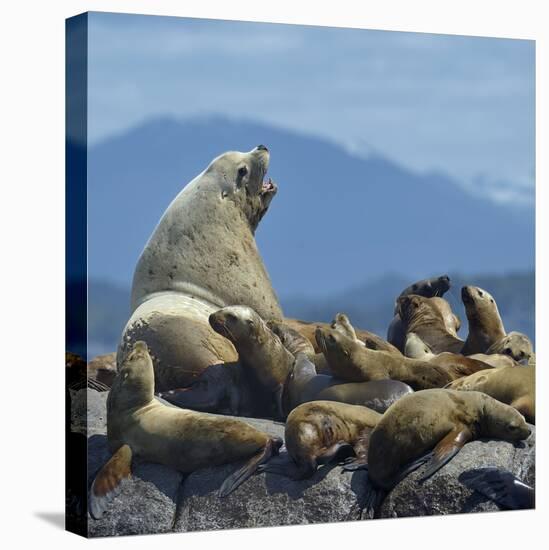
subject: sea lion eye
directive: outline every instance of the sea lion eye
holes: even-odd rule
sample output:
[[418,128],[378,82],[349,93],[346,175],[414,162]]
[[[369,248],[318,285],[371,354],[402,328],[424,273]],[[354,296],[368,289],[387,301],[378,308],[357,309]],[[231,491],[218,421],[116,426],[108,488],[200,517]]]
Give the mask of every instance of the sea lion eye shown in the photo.
[[243,166],[238,169],[238,177],[241,178],[242,178],[247,175],[248,171],[248,168],[245,166]]

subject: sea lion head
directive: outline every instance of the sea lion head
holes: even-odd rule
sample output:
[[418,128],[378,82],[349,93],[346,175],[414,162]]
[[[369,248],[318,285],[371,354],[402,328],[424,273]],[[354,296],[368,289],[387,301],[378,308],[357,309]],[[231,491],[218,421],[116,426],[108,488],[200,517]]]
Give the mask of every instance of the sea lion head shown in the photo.
[[264,321],[252,308],[245,306],[227,306],[209,315],[209,320],[210,326],[217,332],[231,341],[237,349],[241,346],[246,346],[252,343],[256,343],[261,344],[264,340],[264,335],[266,331],[270,332]]
[[345,313],[337,313],[331,324],[331,328],[342,333],[350,338],[357,339],[355,330],[350,321],[348,317]]
[[498,318],[499,316],[497,305],[492,295],[483,289],[473,286],[463,286],[461,292],[461,296],[469,321],[490,315],[496,314]]
[[268,209],[271,201],[277,191],[277,187],[271,179],[264,180],[269,164],[269,150],[263,145],[259,145],[247,153],[231,151],[223,154],[212,161],[205,172],[205,176],[213,176],[214,181],[220,181],[220,196],[222,200],[229,200],[236,204],[248,221],[253,233]]
[[428,345],[414,332],[407,333],[404,352],[405,356],[410,358],[417,359],[422,359],[426,356],[432,356],[434,355]]
[[483,401],[483,413],[480,422],[481,433],[484,436],[511,441],[520,441],[528,438],[531,432],[525,420],[524,416],[513,407],[500,402],[492,398],[485,394],[478,392],[478,394]]
[[328,360],[329,357],[335,358],[349,358],[358,342],[337,329],[317,327],[315,331],[315,337],[317,344]]
[[120,367],[111,392],[112,395],[116,395],[116,401],[123,409],[146,404],[154,398],[154,374],[153,363],[147,345],[144,341],[136,341],[133,346],[130,352],[123,361]]
[[500,353],[512,357],[516,362],[527,363],[533,355],[534,353],[532,344],[529,338],[523,333],[513,331],[497,342],[488,349],[487,353]]
[[430,317],[434,316],[442,320],[442,314],[430,305],[429,298],[411,294],[412,295],[402,296],[397,299],[397,305],[396,310],[402,321],[407,325],[411,323],[415,319],[420,316]]

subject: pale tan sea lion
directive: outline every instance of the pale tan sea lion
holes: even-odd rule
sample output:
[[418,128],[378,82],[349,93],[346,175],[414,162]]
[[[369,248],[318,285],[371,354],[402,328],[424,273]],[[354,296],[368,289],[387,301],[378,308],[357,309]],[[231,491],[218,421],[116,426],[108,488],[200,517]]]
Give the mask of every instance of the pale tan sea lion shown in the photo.
[[115,495],[121,480],[130,476],[132,456],[136,455],[147,461],[163,464],[187,473],[202,468],[249,459],[246,464],[226,479],[220,489],[219,495],[224,496],[230,493],[254,473],[258,466],[266,462],[272,455],[277,453],[282,441],[238,420],[185,410],[165,405],[155,399],[153,364],[145,342],[136,342],[131,353],[127,356],[113,384],[107,403],[107,431],[109,446],[114,454],[96,476],[90,490],[89,507],[91,516],[99,519],[107,507],[108,503]]
[[494,298],[486,291],[478,287],[470,286],[464,286],[461,292],[463,304],[464,304],[469,325],[469,333],[461,352],[462,354],[467,355],[478,353],[486,353],[489,348],[494,344],[505,337],[506,332]]
[[457,380],[448,385],[449,389],[464,391],[480,391],[500,401],[513,407],[523,414],[530,423],[535,424],[535,367],[531,366],[524,367],[504,367],[492,370],[480,371],[471,375]]
[[508,333],[505,337],[497,341],[487,350],[486,354],[501,354],[506,355],[521,363],[525,362],[530,365],[535,365],[535,355],[532,343],[526,335],[515,331],[513,331]]
[[295,358],[284,346],[278,336],[271,331],[263,319],[251,308],[244,306],[229,306],[212,313],[209,318],[212,328],[218,333],[229,339],[238,351],[240,364],[244,367],[247,374],[257,380],[261,387],[271,394],[276,408],[276,413],[279,418],[285,418],[282,402],[284,387],[292,368]]
[[326,329],[318,328],[316,334],[319,346],[321,347],[332,372],[339,378],[352,382],[388,379],[400,380],[415,389],[435,388],[442,387],[454,379],[447,370],[427,362],[411,359],[384,351],[370,350],[358,342],[333,329]]
[[117,364],[121,364],[136,340],[144,340],[148,343],[155,369],[157,391],[185,387],[209,365],[237,361],[237,354],[231,343],[211,329],[207,319],[210,314],[226,305],[239,304],[250,306],[265,319],[282,319],[282,312],[256,244],[254,234],[259,222],[266,212],[278,188],[270,180],[264,181],[269,162],[269,151],[262,145],[247,153],[229,152],[214,159],[209,166],[183,189],[166,210],[141,254],[133,278],[130,318],[124,330],[118,351]]
[[[475,354],[467,357],[460,355],[447,352],[436,355],[430,349],[415,333],[412,332],[407,334],[404,354],[408,357],[430,362],[432,361],[436,364],[444,364],[444,357],[452,356],[460,362],[462,357],[465,359],[479,361],[490,367],[498,368],[508,366],[518,366],[517,362],[507,355],[497,354],[490,355],[488,354]],[[435,359],[442,358],[442,362]],[[468,360],[463,363],[466,364]]]
[[[446,351],[459,354],[465,342],[457,337],[454,330],[450,330],[439,304],[433,302],[433,298],[425,298],[421,296],[413,295],[401,297],[397,300],[398,313],[403,325],[405,334],[412,332],[416,333],[430,348],[433,353],[438,354]],[[405,338],[402,345],[405,346]]]
[[383,415],[365,407],[328,401],[314,401],[297,406],[290,414],[286,422],[285,435],[285,443],[290,460],[282,458],[259,468],[263,471],[284,475],[296,479],[302,479],[312,476],[319,465],[327,463],[337,458],[341,459],[353,455],[361,459],[366,453],[368,435]]
[[367,458],[368,476],[375,487],[389,491],[406,475],[428,461],[422,480],[431,476],[455,456],[466,443],[480,437],[499,439],[515,442],[526,439],[531,431],[522,415],[513,408],[481,392],[461,392],[445,389],[433,389],[414,393],[400,399],[385,413],[370,435]]

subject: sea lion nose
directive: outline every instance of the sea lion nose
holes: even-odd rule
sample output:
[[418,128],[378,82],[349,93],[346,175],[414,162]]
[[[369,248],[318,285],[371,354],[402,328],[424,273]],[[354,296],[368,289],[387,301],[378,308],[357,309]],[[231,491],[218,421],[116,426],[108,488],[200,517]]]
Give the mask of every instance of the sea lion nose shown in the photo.
[[265,145],[261,144],[256,147],[256,149],[260,151],[267,151],[268,153],[268,149]]

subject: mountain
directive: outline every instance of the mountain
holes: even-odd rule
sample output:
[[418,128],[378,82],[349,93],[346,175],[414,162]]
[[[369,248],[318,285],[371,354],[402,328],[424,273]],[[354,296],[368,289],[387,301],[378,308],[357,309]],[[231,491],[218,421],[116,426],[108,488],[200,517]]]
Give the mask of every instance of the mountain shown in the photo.
[[[320,296],[316,298],[297,296],[284,296],[281,300],[285,315],[311,321],[331,321],[336,312],[346,312],[355,326],[373,331],[384,337],[389,323],[392,318],[395,297],[413,281],[399,274],[389,274],[373,281],[364,283],[330,296]],[[469,283],[487,289],[495,298],[507,331],[517,330],[525,333],[535,342],[535,276],[533,271],[500,275],[487,275],[469,276],[450,273],[453,288],[445,296],[462,321],[461,335],[464,339],[467,334],[467,321],[460,296],[460,287]],[[88,341],[89,357],[115,350],[122,331],[129,315],[129,289],[102,281],[91,280],[88,289]]]
[[402,273],[408,282],[440,272],[497,273],[534,269],[534,211],[532,207],[506,206],[473,196],[455,181],[440,173],[421,174],[413,172],[377,154],[364,158],[351,155],[338,145],[322,139],[252,122],[215,117],[206,117],[183,121],[167,118],[150,120],[120,135],[112,137],[90,148],[88,158],[88,243],[89,277],[128,287],[139,255],[164,210],[182,187],[205,168],[214,157],[227,150],[249,150],[259,143],[267,145],[271,152],[270,176],[279,184],[279,191],[257,232],[257,240],[275,288],[280,296],[329,296],[391,273]]

